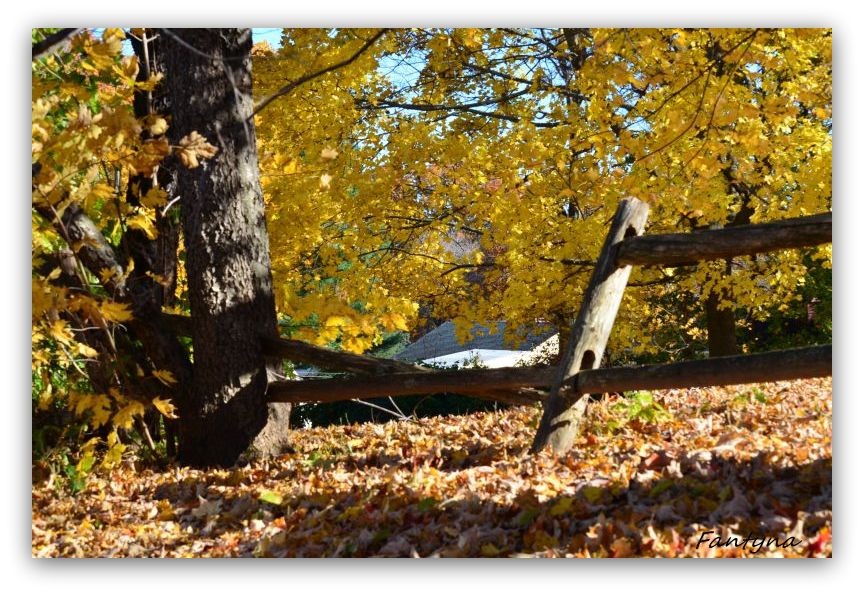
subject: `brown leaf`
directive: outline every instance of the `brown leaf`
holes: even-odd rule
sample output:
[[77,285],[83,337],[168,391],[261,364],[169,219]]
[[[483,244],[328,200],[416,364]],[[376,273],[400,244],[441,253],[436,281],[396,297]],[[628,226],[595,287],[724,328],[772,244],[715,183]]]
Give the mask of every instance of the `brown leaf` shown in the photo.
[[212,158],[217,154],[218,149],[207,141],[207,139],[202,136],[198,132],[194,131],[185,136],[179,141],[178,146],[174,147],[174,151],[185,167],[192,169],[199,166],[199,158]]

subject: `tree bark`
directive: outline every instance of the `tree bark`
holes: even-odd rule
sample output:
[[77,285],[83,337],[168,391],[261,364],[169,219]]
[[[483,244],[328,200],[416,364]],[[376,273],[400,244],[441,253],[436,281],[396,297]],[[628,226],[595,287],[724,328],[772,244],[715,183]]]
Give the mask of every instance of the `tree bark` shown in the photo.
[[[134,286],[149,306],[148,311],[139,313],[156,322],[164,306],[172,306],[175,301],[177,261],[180,236],[180,221],[177,215],[157,207],[156,218],[157,237],[152,240],[141,230],[129,228],[124,235],[123,243],[136,264],[129,280],[130,286]],[[156,185],[167,193],[169,205],[177,193],[177,161],[169,155],[152,175],[130,175],[126,197],[129,204],[138,205],[142,197]],[[139,63],[138,82],[147,82],[153,74],[165,74],[165,57],[159,34],[152,29],[142,29],[140,37],[131,36],[131,44]],[[141,119],[156,114],[166,116],[172,111],[166,85],[162,84],[152,91],[136,90],[133,96],[133,109],[136,117]],[[177,360],[168,369],[173,371],[179,382],[171,393],[176,404],[181,407],[191,386],[191,365],[184,348],[173,348],[174,356]],[[171,457],[176,457],[177,422],[165,418],[165,430],[166,453]],[[146,417],[151,434],[159,438],[159,412],[151,409]],[[143,141],[154,137],[146,125],[141,133]],[[182,375],[176,375],[176,367],[182,367],[187,371]]]
[[[179,168],[178,183],[186,249],[194,360],[192,388],[188,404],[181,410],[180,461],[193,465],[231,465],[250,447],[265,455],[277,452],[287,435],[287,409],[267,406],[268,363],[261,344],[261,336],[277,337],[277,329],[263,197],[260,185],[253,123],[247,121],[252,112],[251,29],[165,29],[166,65],[173,119],[170,131],[172,145],[195,130],[219,149],[217,155],[192,169]],[[266,428],[269,416],[274,424]]]
[[720,357],[738,354],[738,348],[735,330],[735,319],[734,308],[721,309],[718,304],[725,296],[725,291],[718,292],[715,288],[709,295],[705,303],[706,324],[708,335],[708,345],[709,357]]

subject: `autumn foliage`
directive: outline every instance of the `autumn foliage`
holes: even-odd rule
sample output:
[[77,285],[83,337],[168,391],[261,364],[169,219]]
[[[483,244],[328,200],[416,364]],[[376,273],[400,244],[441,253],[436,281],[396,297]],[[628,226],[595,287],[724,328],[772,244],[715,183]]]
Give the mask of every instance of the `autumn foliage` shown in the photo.
[[638,398],[609,398],[593,410],[590,431],[567,456],[523,457],[531,442],[536,411],[527,407],[465,416],[296,430],[297,450],[272,460],[224,470],[148,469],[129,461],[106,476],[93,479],[77,497],[58,497],[48,485],[33,491],[33,556],[302,557],[821,557],[832,555],[831,484],[831,379],[720,389],[666,391]]
[[[256,116],[275,274],[282,280],[277,297],[280,310],[300,325],[296,335],[325,345],[341,337],[343,347],[358,352],[377,343],[381,331],[414,324],[421,303],[435,319],[454,319],[464,337],[472,323],[506,319],[514,329],[538,319],[563,327],[578,303],[615,207],[623,196],[634,195],[652,206],[648,233],[677,232],[728,224],[754,223],[823,212],[831,208],[831,36],[826,30],[575,30],[389,30],[375,46],[348,65],[319,77],[268,107]],[[672,269],[636,270],[609,345],[612,354],[675,351],[707,336],[700,304],[716,293],[720,308],[745,307],[751,322],[765,320],[770,310],[791,307],[801,298],[797,289],[812,267],[831,266],[830,245],[810,252],[794,251]],[[257,46],[254,69],[262,98],[287,81],[349,58],[376,30],[286,30],[280,50]],[[321,323],[302,326],[313,316]]]

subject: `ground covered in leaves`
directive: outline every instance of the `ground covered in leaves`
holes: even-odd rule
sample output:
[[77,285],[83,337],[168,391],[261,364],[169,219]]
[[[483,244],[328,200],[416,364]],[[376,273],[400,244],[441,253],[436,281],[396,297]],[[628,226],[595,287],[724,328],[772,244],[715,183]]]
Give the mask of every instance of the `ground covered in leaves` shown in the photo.
[[723,388],[658,391],[650,398],[609,396],[595,406],[571,454],[527,456],[540,411],[529,407],[457,417],[296,430],[296,451],[279,458],[225,470],[151,469],[131,459],[107,476],[93,476],[84,490],[74,495],[45,484],[32,486],[32,553],[34,557],[193,557],[242,556],[335,557],[401,556],[479,557],[483,556],[670,557],[832,556],[831,378]]

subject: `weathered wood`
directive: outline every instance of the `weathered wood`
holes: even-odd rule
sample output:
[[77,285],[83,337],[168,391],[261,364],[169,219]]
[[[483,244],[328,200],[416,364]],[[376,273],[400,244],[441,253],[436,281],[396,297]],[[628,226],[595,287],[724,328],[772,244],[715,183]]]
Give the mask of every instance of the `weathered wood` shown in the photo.
[[486,399],[508,402],[514,404],[532,404],[540,399],[539,393],[517,393],[518,388],[549,386],[556,369],[525,367],[524,368],[468,369],[449,371],[435,371],[428,373],[395,373],[383,376],[297,381],[271,382],[268,389],[268,402],[333,402],[361,398],[440,393],[460,393]]
[[761,224],[745,225],[713,230],[701,230],[690,233],[650,235],[625,239],[618,250],[617,261],[619,265],[677,265],[694,263],[701,260],[721,259],[778,250],[818,245],[832,242],[832,212],[822,214]]
[[624,237],[642,234],[648,215],[649,206],[638,199],[630,197],[621,201],[612,222],[611,227],[597,261],[597,265],[587,287],[579,313],[572,327],[569,345],[561,360],[560,366],[548,398],[544,404],[544,412],[531,450],[536,453],[550,444],[557,453],[568,450],[575,438],[586,404],[574,403],[571,398],[561,391],[562,386],[569,385],[580,370],[597,368],[602,358],[630,273],[630,266],[619,267],[616,261],[617,250]]
[[832,344],[792,349],[755,354],[710,358],[712,359],[630,367],[621,367],[597,369],[580,372],[576,379],[576,387],[571,393],[574,399],[585,393],[619,392],[633,390],[646,390],[727,385],[778,381],[810,377],[824,377],[832,375]]
[[[435,369],[398,361],[348,353],[316,346],[305,342],[281,338],[263,337],[262,342],[263,350],[268,357],[276,357],[313,365],[325,370],[352,373],[362,376],[378,376],[396,373],[402,374],[411,373],[432,374],[437,373]],[[492,386],[487,388],[477,389],[468,386],[460,392],[475,397],[519,404],[541,400],[546,395],[533,390],[522,389],[514,390],[504,388],[499,390]],[[191,317],[182,315],[162,313],[163,323],[179,335],[188,336],[191,331]],[[312,392],[309,397],[313,400],[318,392]],[[350,396],[354,398],[363,396]]]
[[305,342],[280,338],[263,337],[262,341],[265,352],[268,356],[279,357],[293,361],[314,365],[322,369],[348,372],[364,375],[378,375],[409,372],[426,373],[435,371],[416,365],[388,359],[384,359],[338,351],[316,346]]
[[[755,354],[662,364],[580,370],[572,380],[561,388],[562,397],[573,405],[584,409],[587,399],[581,398],[583,394],[741,384],[778,381],[801,378],[830,376],[832,372],[832,345],[821,345]],[[505,400],[499,393],[510,389],[510,403],[529,404],[543,400],[542,391],[515,392],[519,388],[542,388],[554,383],[559,372],[557,368],[518,368],[477,369],[431,372],[399,373],[378,377],[276,382],[271,383],[268,392],[268,402],[334,402],[352,399],[442,392],[461,393],[497,400]],[[496,389],[500,395],[490,396]]]

